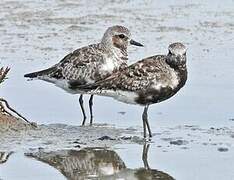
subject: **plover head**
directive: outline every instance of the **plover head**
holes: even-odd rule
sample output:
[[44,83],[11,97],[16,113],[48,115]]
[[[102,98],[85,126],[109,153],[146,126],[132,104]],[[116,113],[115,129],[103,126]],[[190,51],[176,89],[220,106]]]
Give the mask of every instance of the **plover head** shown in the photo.
[[177,42],[175,43],[173,43],[169,45],[168,50],[169,51],[167,57],[168,55],[168,62],[173,64],[174,65],[178,65],[185,64],[186,62],[186,50],[187,50],[186,46],[181,43]]
[[113,48],[113,47],[125,52],[127,51],[127,48],[129,44],[131,44],[137,46],[143,46],[141,43],[137,42],[132,39],[131,38],[131,34],[129,30],[126,27],[117,25],[115,26],[109,27],[104,34],[103,38],[102,39],[102,44],[107,48],[112,50]]

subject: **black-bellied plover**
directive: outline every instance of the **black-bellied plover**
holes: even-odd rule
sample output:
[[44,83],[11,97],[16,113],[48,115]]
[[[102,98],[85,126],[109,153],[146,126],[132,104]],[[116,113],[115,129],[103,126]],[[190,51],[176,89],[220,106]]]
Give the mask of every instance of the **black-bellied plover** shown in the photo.
[[[148,121],[148,109],[149,105],[163,101],[171,97],[175,94],[184,86],[187,79],[186,56],[186,47],[181,43],[174,43],[169,45],[168,49],[169,51],[167,55],[158,55],[146,58],[131,65],[120,71],[114,73],[110,76],[105,79],[90,85],[82,86],[78,86],[88,93],[97,94],[105,96],[109,96],[115,98],[116,100],[131,104],[136,104],[144,106],[144,110],[142,115],[144,132],[144,137],[146,137],[146,127],[148,130],[150,138],[152,135]],[[76,89],[78,85],[74,82],[70,83],[71,88]]]
[[[64,57],[60,62],[49,68],[41,71],[25,74],[24,77],[35,78],[50,82],[63,89],[70,93],[77,94],[77,93],[81,94],[79,100],[79,101],[83,115],[83,120],[82,125],[86,124],[85,123],[86,117],[85,111],[83,105],[83,95],[82,91],[77,90],[73,90],[69,88],[68,81],[72,82],[73,80],[77,84],[82,85],[91,84],[97,81],[105,78],[115,71],[123,68],[127,66],[128,55],[127,48],[129,44],[139,46],[143,46],[143,45],[131,39],[131,34],[129,30],[125,27],[116,25],[108,28],[105,33],[100,43],[89,45],[85,47],[78,49]],[[93,96],[92,94],[89,100],[90,116],[90,124],[92,124],[93,118],[93,113],[92,109],[93,101]]]

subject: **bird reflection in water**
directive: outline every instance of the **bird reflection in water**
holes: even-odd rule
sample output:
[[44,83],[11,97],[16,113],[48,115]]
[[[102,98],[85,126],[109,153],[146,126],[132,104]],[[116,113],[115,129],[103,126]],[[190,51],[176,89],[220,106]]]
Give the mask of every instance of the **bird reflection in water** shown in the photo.
[[126,168],[124,162],[120,158],[117,153],[113,151],[101,148],[85,148],[79,151],[75,150],[64,150],[53,152],[48,152],[50,153],[40,151],[36,153],[29,153],[25,155],[32,157],[38,160],[46,163],[52,166],[57,169],[65,176],[69,179],[78,180],[85,179],[85,177],[100,177],[110,175],[120,171],[121,170]]
[[127,168],[125,164],[115,151],[102,148],[85,148],[81,150],[64,150],[53,152],[45,152],[41,151],[34,153],[29,153],[25,155],[33,158],[40,161],[48,164],[59,170],[67,179],[74,180],[96,179],[109,180],[123,179],[126,180],[151,180],[155,179],[160,180],[172,180],[173,178],[169,175],[163,172],[150,168],[147,160],[147,156],[149,148],[149,144],[145,144],[143,150],[142,157],[144,165],[144,168],[140,168],[134,169]]

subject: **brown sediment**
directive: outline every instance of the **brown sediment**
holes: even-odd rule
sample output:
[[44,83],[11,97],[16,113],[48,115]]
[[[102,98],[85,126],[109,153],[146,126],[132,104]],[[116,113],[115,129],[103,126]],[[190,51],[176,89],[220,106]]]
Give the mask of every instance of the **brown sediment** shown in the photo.
[[[29,121],[12,108],[11,108],[6,100],[2,98],[0,98],[0,133],[5,132],[10,130],[17,131],[23,130],[30,129],[34,127],[36,127],[38,126],[34,123],[29,122]],[[20,118],[18,118],[13,115],[12,116],[12,112],[18,116]],[[5,106],[2,104],[5,103]],[[6,105],[6,109],[5,107]]]
[[11,115],[4,114],[0,112],[0,133],[2,133],[10,131],[17,131],[29,129],[31,127],[33,127],[31,125],[27,123],[22,120]]
[[[2,132],[10,130],[17,130],[15,131],[22,129],[22,128],[25,129],[25,127],[30,126],[36,126],[35,124],[31,123],[25,118],[15,110],[8,104],[7,100],[0,98],[0,132]],[[11,68],[6,67],[6,68],[1,67],[3,68],[0,68],[0,85],[6,78],[6,76],[10,69]],[[20,118],[18,118],[11,114],[13,113],[19,117]]]
[[[33,123],[32,123],[29,121],[19,113],[11,107],[10,106],[6,100],[2,98],[0,98],[0,112],[6,114],[10,116],[11,116],[15,117],[8,111],[10,111],[14,113],[20,118],[29,124],[31,124],[33,126],[37,126]],[[3,103],[5,104],[6,108],[4,107]]]

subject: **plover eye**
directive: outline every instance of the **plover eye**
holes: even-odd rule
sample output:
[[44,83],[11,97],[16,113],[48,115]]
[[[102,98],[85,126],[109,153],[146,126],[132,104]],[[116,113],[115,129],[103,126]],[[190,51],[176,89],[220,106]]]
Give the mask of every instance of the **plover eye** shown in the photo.
[[121,35],[118,35],[120,39],[121,37],[121,39],[125,38],[125,35],[124,34],[119,34]]

